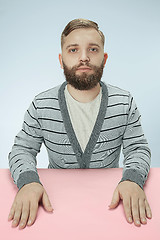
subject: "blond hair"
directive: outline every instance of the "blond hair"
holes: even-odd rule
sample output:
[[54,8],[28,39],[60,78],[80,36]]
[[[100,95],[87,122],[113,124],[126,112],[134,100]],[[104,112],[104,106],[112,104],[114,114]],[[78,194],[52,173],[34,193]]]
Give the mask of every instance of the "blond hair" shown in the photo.
[[99,29],[99,27],[97,23],[90,20],[85,19],[81,19],[81,18],[79,19],[75,19],[69,22],[64,29],[61,35],[61,49],[63,46],[65,37],[69,35],[72,31],[80,28],[94,28],[99,34],[102,40],[102,43],[104,47],[105,39],[104,34]]

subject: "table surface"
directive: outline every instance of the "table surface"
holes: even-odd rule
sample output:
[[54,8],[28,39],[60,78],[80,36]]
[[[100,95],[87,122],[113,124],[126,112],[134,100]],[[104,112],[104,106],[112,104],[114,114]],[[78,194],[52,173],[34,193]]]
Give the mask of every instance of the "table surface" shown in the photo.
[[160,168],[151,168],[148,179],[144,187],[147,198],[151,207],[153,216],[151,220],[148,220],[146,225],[141,225],[141,227],[134,227],[136,225],[127,223],[125,218],[122,201],[116,209],[110,211],[108,208],[112,198],[113,192],[121,178],[122,174],[122,168],[116,168],[114,169],[38,169],[39,176],[49,196],[51,202],[54,209],[54,213],[48,213],[40,206],[39,208],[36,222],[30,227],[27,226],[24,230],[19,230],[19,228],[12,228],[11,223],[7,220],[9,211],[17,191],[17,187],[13,182],[8,169],[0,169],[0,186],[1,190],[0,205],[0,231],[3,240],[15,239],[18,240],[27,240],[31,239],[38,240],[44,239],[67,240],[112,240],[125,239],[136,240],[143,239],[148,240],[152,239],[156,240],[160,240],[160,210],[159,203],[160,189],[158,184],[160,183]]

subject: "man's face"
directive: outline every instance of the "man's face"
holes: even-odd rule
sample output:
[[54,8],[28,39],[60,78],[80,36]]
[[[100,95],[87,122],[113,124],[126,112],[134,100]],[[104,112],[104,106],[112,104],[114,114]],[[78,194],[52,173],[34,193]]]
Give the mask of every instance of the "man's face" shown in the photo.
[[59,55],[59,58],[61,66],[64,70],[64,72],[67,82],[75,88],[79,90],[87,90],[91,89],[96,86],[101,79],[103,73],[103,69],[106,62],[108,56],[104,51],[102,41],[100,36],[98,32],[92,28],[87,29],[78,29],[74,30],[65,38],[64,43],[62,49],[62,54]]

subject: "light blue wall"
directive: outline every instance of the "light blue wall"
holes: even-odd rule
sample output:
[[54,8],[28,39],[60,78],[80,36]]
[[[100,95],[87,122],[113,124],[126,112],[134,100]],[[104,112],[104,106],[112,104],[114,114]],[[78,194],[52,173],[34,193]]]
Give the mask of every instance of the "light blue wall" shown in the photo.
[[[106,37],[106,41],[105,48],[109,56],[108,62],[104,71],[103,80],[107,83],[113,84],[130,91],[134,97],[141,113],[143,128],[152,152],[152,167],[160,167],[160,129],[159,125],[160,121],[160,99],[159,95],[160,87],[160,33],[159,29],[160,23],[160,1],[156,0],[101,0],[97,1],[85,0],[78,1],[72,0],[65,1],[43,0],[0,0],[0,105],[1,111],[0,122],[0,131],[1,135],[0,142],[0,168],[8,168],[8,163],[7,156],[11,148],[15,136],[21,129],[24,114],[30,103],[36,94],[61,83],[64,81],[63,73],[58,62],[58,54],[60,51],[60,36],[66,24],[71,20],[77,18],[86,18],[97,22],[104,33]],[[47,167],[47,157],[46,150],[42,146],[42,150],[38,157],[38,167]]]

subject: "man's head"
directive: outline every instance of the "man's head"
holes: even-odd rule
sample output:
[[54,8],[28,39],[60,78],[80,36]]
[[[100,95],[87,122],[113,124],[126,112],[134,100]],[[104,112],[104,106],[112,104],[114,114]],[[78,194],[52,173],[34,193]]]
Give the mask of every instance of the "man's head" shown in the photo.
[[77,89],[82,90],[88,90],[94,88],[98,84],[101,79],[103,73],[103,69],[106,62],[108,56],[104,51],[104,43],[105,39],[103,33],[99,29],[97,23],[88,20],[82,19],[75,19],[67,24],[61,36],[61,40],[62,54],[59,54],[59,58],[61,66],[64,70],[64,72],[67,82]]
[[65,37],[67,37],[73,30],[80,29],[84,28],[85,29],[93,28],[94,29],[98,32],[101,38],[103,46],[104,46],[105,41],[105,37],[103,33],[99,30],[99,27],[97,23],[90,20],[84,19],[75,19],[71,21],[66,25],[66,26],[63,31],[61,35],[61,48],[63,48],[64,40],[65,42]]

